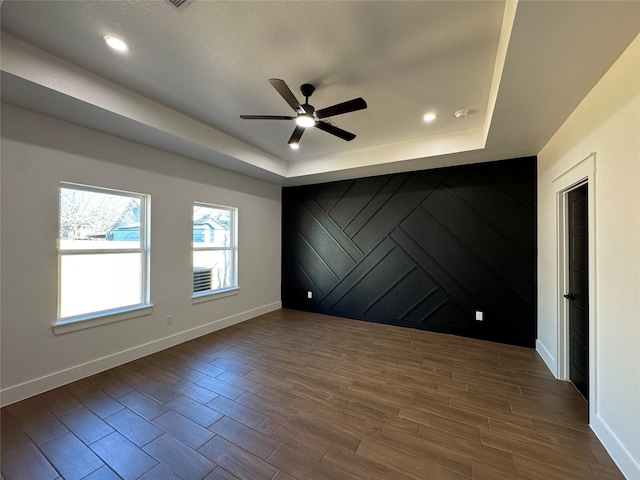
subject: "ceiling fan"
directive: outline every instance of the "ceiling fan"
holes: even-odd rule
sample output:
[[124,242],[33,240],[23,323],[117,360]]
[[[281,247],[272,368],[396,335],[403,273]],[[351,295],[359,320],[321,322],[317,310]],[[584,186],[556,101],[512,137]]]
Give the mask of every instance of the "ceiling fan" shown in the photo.
[[301,105],[284,80],[272,78],[269,82],[298,115],[294,116],[247,115],[240,115],[241,119],[260,120],[295,120],[296,127],[288,142],[290,146],[297,147],[299,141],[306,128],[315,127],[347,141],[353,140],[357,135],[339,128],[323,119],[363,109],[368,108],[364,98],[357,98],[338,104],[318,110],[308,103],[309,98],[315,90],[314,85],[308,84],[301,85],[300,90],[305,99],[305,103]]

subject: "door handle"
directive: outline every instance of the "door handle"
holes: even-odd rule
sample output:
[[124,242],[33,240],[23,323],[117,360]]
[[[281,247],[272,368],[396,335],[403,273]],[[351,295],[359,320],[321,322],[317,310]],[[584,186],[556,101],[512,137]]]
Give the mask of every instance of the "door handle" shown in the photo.
[[575,295],[572,293],[568,293],[563,295],[564,297],[565,298],[569,300],[573,300],[575,299]]

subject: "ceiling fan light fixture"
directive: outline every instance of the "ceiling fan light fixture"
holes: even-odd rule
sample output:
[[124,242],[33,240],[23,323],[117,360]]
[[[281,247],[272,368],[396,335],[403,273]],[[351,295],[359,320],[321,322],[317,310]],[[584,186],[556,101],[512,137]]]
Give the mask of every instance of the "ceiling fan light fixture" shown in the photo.
[[297,116],[295,120],[296,124],[301,127],[306,128],[308,128],[314,126],[316,122],[312,115],[306,114],[302,114],[298,116]]
[[128,52],[130,49],[129,45],[125,41],[120,38],[116,37],[112,35],[105,35],[101,38],[106,42],[108,46],[114,50],[121,52]]

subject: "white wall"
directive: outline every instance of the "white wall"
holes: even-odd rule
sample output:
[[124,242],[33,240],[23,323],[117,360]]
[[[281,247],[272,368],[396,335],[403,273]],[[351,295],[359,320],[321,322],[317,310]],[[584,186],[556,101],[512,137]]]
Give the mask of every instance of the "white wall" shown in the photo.
[[590,394],[591,426],[628,478],[640,479],[640,35],[634,41],[582,102],[538,155],[538,256],[538,349],[554,374],[559,371],[558,330],[558,297],[556,231],[556,201],[553,180],[571,169],[592,152],[596,152],[594,181],[595,191],[595,266],[594,305],[594,381]]
[[[280,187],[2,103],[1,184],[1,402],[7,404],[223,327],[280,308],[281,193]],[[56,320],[57,296],[57,191],[60,180],[151,194],[151,300],[155,308],[150,315],[54,336],[51,326]],[[239,294],[192,305],[191,222],[193,200],[231,206],[239,208]],[[168,314],[174,315],[174,326],[164,326]]]

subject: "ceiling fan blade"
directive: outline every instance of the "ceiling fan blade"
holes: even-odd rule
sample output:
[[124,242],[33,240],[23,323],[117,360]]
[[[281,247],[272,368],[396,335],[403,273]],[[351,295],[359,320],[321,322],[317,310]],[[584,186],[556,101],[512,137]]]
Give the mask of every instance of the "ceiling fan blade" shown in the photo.
[[240,118],[244,119],[265,120],[292,120],[297,117],[289,116],[281,116],[261,115],[240,115]]
[[301,137],[305,130],[305,128],[304,127],[296,126],[296,127],[293,133],[288,142],[289,145],[298,143]]
[[338,137],[346,141],[351,141],[357,136],[354,134],[339,128],[326,122],[319,121],[314,125],[319,129]]
[[283,98],[291,107],[294,111],[298,112],[301,107],[301,105],[295,96],[287,85],[283,80],[273,78],[268,80],[270,83]]
[[360,97],[355,99],[318,110],[315,113],[318,118],[325,118],[334,116],[359,110],[367,108],[367,104],[363,98]]

